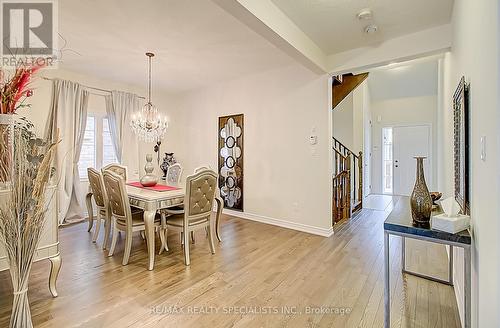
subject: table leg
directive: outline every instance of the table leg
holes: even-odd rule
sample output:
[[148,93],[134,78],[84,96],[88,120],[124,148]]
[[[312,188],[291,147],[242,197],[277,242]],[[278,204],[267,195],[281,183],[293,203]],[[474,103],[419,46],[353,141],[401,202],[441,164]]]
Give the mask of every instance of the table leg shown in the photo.
[[448,274],[449,273],[448,277],[449,277],[448,281],[450,286],[453,286],[454,282],[453,272],[454,262],[454,246],[450,245],[449,246],[449,270]]
[[217,205],[217,209],[215,225],[215,230],[216,236],[220,243],[222,241],[220,235],[220,218],[222,213],[223,207],[223,201],[221,198],[217,197],[215,198]]
[[464,247],[464,278],[465,282],[464,291],[464,324],[465,328],[471,328],[471,247]]
[[390,328],[390,280],[389,282],[390,277],[390,273],[389,246],[389,234],[384,230],[384,328]]
[[61,258],[59,254],[56,255],[56,256],[49,258],[51,264],[51,268],[49,278],[49,290],[53,296],[53,297],[57,297],[58,295],[56,288],[56,284],[58,276],[61,266]]
[[90,232],[93,226],[93,220],[94,222],[93,216],[92,199],[91,201],[92,197],[93,194],[89,192],[86,196],[86,204],[88,215],[88,232]]
[[402,263],[402,268],[403,274],[406,270],[406,240],[404,236],[401,237],[402,243],[402,255],[401,259]]
[[148,265],[148,270],[153,270],[155,253],[155,242],[154,225],[154,221],[156,213],[156,211],[144,211],[145,232],[146,236],[148,251],[149,258]]

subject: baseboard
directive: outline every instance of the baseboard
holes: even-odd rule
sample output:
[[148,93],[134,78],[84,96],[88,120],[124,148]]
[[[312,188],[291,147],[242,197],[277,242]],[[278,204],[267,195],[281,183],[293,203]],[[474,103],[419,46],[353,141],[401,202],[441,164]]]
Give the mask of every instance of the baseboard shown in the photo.
[[224,209],[222,213],[232,216],[240,218],[281,227],[294,230],[308,233],[325,237],[329,237],[334,234],[333,227],[327,228],[320,228],[308,225],[293,222],[272,218],[250,213]]

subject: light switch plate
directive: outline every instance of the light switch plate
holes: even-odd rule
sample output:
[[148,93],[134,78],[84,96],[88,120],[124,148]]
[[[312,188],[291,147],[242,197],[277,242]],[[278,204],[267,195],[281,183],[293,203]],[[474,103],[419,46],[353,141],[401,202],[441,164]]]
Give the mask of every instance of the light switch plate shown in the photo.
[[482,136],[480,139],[480,144],[481,142],[480,148],[481,150],[480,157],[482,161],[486,161],[486,136]]

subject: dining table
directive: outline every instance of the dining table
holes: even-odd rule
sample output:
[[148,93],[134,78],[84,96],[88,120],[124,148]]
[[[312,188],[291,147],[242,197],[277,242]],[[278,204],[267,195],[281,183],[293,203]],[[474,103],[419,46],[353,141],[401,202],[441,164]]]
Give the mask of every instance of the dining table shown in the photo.
[[[126,183],[126,191],[128,196],[129,202],[132,207],[138,208],[144,211],[143,216],[145,227],[145,233],[148,251],[148,257],[147,270],[153,270],[155,257],[155,227],[154,223],[156,214],[161,210],[181,206],[184,202],[185,192],[185,188],[179,185],[171,186],[173,190],[157,191],[151,188],[137,187]],[[218,194],[215,198],[217,207],[216,211],[215,232],[217,239],[222,242],[219,231],[220,225],[220,217],[222,213],[223,205],[223,201]],[[92,192],[89,188],[86,198],[86,204],[89,218],[89,227],[91,227],[93,220]],[[105,234],[110,232],[110,227],[106,227]],[[164,181],[158,183],[166,185]]]

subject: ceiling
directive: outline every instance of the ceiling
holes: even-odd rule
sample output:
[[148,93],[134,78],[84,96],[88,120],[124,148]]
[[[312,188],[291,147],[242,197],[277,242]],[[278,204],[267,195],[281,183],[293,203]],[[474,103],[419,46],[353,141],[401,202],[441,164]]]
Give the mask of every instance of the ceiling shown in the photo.
[[187,1],[171,0],[156,1],[152,0],[131,1],[115,0],[65,0],[59,2],[59,32],[64,41],[60,40],[59,48],[62,48],[61,68],[121,82],[146,86],[147,76],[147,64],[145,52],[150,51],[157,53],[153,60],[153,87],[173,93],[199,88],[220,81],[233,79],[243,75],[269,70],[292,63],[292,59],[211,1],[207,0],[191,0]]
[[430,96],[437,95],[438,91],[438,59],[434,58],[426,60],[417,60],[376,69],[369,73],[368,84],[370,92],[371,101],[377,101],[389,99],[408,97]]
[[[450,23],[453,4],[453,0],[270,0],[283,12],[328,55],[348,50],[377,44],[389,39],[441,25]],[[373,13],[373,21],[359,21],[357,15],[363,8],[371,8]],[[374,22],[378,27],[378,31],[374,34],[369,35],[364,32],[364,26]]]

